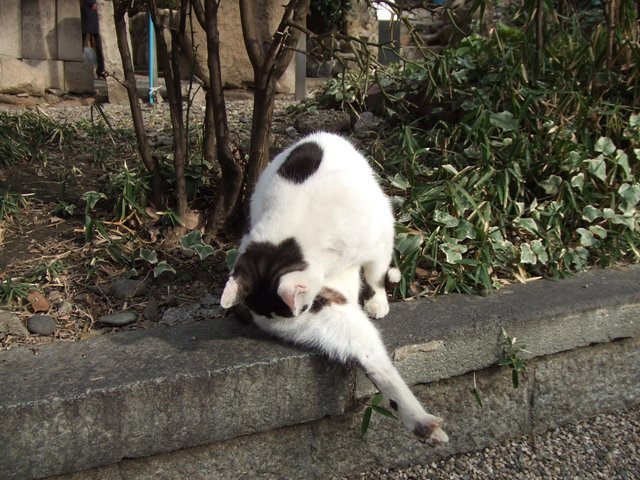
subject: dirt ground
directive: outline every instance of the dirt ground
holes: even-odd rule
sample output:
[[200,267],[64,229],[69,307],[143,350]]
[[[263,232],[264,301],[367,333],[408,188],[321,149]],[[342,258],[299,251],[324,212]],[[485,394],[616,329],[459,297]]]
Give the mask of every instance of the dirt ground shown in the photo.
[[[142,287],[124,294],[113,291],[116,280],[126,279],[130,273],[128,268],[109,259],[99,240],[87,243],[84,238],[84,204],[80,199],[82,194],[90,190],[100,191],[105,180],[102,168],[95,164],[95,157],[85,152],[72,152],[59,156],[47,156],[45,161],[34,159],[0,169],[0,195],[19,194],[24,201],[16,213],[7,215],[0,223],[0,282],[4,282],[5,305],[0,305],[0,349],[30,347],[36,354],[39,347],[52,342],[75,341],[117,331],[165,327],[175,324],[175,316],[165,315],[168,310],[193,305],[217,305],[217,297],[228,273],[225,256],[232,245],[216,245],[214,254],[202,261],[190,251],[162,245],[158,230],[152,221],[140,223],[114,222],[105,211],[105,221],[113,240],[133,228],[137,229],[148,247],[158,251],[176,270],[176,274],[164,273],[155,279],[150,268],[133,279],[142,283]],[[0,104],[0,109],[14,113],[36,111],[62,121],[74,121],[97,113],[91,109],[92,99],[69,99],[55,104],[18,102]],[[144,106],[148,136],[161,136],[170,130],[167,104],[154,107]],[[229,121],[234,132],[249,132],[251,103],[246,97],[230,101]],[[41,335],[28,331],[33,316],[45,315],[53,319],[54,328],[51,334]],[[130,122],[128,108],[105,105],[104,110],[113,124],[123,126]],[[135,321],[125,326],[110,326],[99,321],[103,316],[125,312],[135,313]],[[281,114],[277,114],[274,127],[279,133],[273,136],[280,143],[293,141],[285,132],[288,124]],[[63,216],[55,211],[62,201],[76,206],[73,215]],[[133,148],[122,151],[121,155],[130,162],[137,162],[137,154]],[[2,319],[10,324],[10,317],[19,319],[22,327],[13,321],[13,329],[2,325]],[[280,102],[276,112],[282,112],[290,102]],[[8,302],[6,298],[9,288],[14,295]],[[195,109],[195,115],[202,115],[202,109]],[[74,174],[70,176],[60,174],[73,170]],[[213,314],[223,314],[220,309]]]

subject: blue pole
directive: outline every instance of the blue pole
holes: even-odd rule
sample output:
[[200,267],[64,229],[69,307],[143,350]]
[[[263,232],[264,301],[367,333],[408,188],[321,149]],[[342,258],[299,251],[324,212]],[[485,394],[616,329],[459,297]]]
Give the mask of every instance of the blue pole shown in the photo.
[[153,105],[155,96],[156,84],[156,75],[157,69],[155,57],[155,33],[151,11],[148,14],[148,54],[149,76],[149,103]]

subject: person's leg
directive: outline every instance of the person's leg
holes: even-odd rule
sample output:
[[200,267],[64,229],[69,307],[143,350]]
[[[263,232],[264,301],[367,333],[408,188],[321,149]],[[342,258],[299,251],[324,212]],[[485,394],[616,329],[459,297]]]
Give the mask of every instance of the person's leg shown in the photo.
[[101,43],[101,39],[99,34],[94,34],[95,44],[95,48],[97,60],[97,76],[103,78],[105,75],[105,69],[103,53]]

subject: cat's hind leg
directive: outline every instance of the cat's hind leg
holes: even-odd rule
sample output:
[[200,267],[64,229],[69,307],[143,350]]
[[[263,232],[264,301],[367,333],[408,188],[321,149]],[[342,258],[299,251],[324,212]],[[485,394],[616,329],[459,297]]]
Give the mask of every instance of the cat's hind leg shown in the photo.
[[303,318],[276,321],[265,319],[263,327],[282,338],[319,349],[332,358],[344,362],[354,358],[364,370],[369,378],[397,411],[399,417],[407,429],[432,446],[448,442],[448,435],[442,430],[443,420],[426,412],[409,387],[405,383],[389,357],[378,330],[357,305],[346,305],[342,307],[322,309],[317,315],[305,314]]
[[388,263],[372,262],[368,262],[363,265],[361,278],[362,284],[361,296],[364,309],[368,316],[372,318],[381,318],[387,315],[389,311],[389,305],[385,287],[387,283],[394,284],[400,282],[400,271],[396,268],[389,268]]
[[448,436],[442,429],[443,423],[442,419],[426,412],[411,390],[404,381],[390,359],[382,342],[371,341],[371,347],[357,359],[369,378],[391,404],[392,408],[396,409],[399,417],[407,429],[412,432],[422,440],[432,446],[448,442]]

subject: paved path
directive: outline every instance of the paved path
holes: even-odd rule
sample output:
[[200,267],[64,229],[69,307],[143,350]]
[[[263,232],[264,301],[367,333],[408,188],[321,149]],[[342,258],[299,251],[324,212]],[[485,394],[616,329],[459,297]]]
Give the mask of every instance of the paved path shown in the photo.
[[616,414],[604,414],[577,424],[569,425],[530,437],[521,437],[478,452],[458,455],[426,466],[416,465],[404,469],[376,470],[349,477],[349,480],[364,479],[387,480],[409,479],[452,480],[508,479],[545,480],[553,479],[563,480],[614,479],[635,480],[640,479],[640,405],[634,409]]

